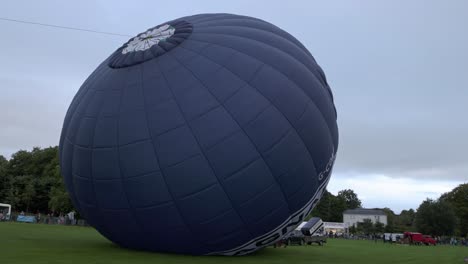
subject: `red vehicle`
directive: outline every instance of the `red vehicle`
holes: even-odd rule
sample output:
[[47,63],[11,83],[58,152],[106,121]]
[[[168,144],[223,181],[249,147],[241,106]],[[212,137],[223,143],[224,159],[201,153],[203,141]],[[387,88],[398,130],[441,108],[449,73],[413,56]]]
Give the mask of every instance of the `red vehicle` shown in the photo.
[[424,241],[423,240],[424,244],[429,245],[434,245],[435,247],[436,243],[436,240],[432,237],[428,235],[423,235]]
[[422,244],[429,245],[436,245],[436,241],[430,236],[428,235],[424,235],[420,233],[412,232],[404,232],[404,236],[403,241],[405,243],[416,245],[424,245]]

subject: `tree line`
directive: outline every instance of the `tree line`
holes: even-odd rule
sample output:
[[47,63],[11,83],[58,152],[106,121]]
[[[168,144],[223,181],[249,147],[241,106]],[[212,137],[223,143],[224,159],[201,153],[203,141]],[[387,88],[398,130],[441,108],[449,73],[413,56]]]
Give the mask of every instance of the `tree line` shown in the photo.
[[[438,199],[434,200],[429,198],[423,201],[419,206],[416,211],[412,209],[406,210],[402,210],[400,214],[396,214],[389,208],[371,208],[383,210],[387,216],[387,225],[373,224],[370,220],[359,223],[357,227],[350,228],[350,232],[367,234],[372,233],[380,233],[384,232],[393,233],[401,233],[407,231],[416,231],[421,233],[441,236],[442,235],[455,235],[465,237],[468,235],[468,184],[461,184],[449,192],[442,194]],[[311,214],[311,216],[316,216],[327,222],[343,222],[343,212],[348,209],[354,209],[362,207],[362,204],[356,193],[352,190],[347,189],[339,192],[336,196],[326,190],[320,201]]]
[[22,211],[35,214],[40,212],[45,213],[57,214],[70,212],[73,208],[67,192],[66,192],[60,172],[58,153],[58,147],[40,148],[36,147],[29,151],[21,150],[13,154],[10,160],[0,155],[0,202],[10,203],[14,210],[19,212]]
[[[58,146],[46,148],[34,148],[30,151],[21,150],[13,154],[9,160],[0,155],[0,202],[11,203],[15,211],[23,211],[29,213],[48,213],[57,214],[70,212],[74,209],[64,185],[60,172],[58,153]],[[381,209],[386,213],[388,224],[384,227],[379,225],[371,227],[368,223],[363,223],[355,227],[363,232],[370,230],[388,232],[418,231],[426,234],[441,235],[455,235],[466,236],[468,232],[468,184],[462,184],[451,191],[442,195],[436,200],[427,199],[420,204],[416,211],[412,209],[404,210],[398,215],[389,208]],[[362,203],[358,196],[353,190],[345,189],[334,195],[325,189],[321,200],[314,209],[309,217],[316,216],[327,222],[343,222],[343,211],[362,207]]]

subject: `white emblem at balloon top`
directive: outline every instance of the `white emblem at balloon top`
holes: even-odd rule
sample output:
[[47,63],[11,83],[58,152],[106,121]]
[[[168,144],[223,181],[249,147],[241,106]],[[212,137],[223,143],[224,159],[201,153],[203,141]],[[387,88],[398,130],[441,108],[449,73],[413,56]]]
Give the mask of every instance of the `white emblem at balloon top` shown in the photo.
[[126,47],[122,50],[122,54],[126,54],[130,52],[143,51],[148,49],[154,45],[158,44],[160,41],[164,41],[168,38],[175,34],[175,28],[168,24],[166,24],[159,27],[153,28],[145,32],[140,34],[127,43]]

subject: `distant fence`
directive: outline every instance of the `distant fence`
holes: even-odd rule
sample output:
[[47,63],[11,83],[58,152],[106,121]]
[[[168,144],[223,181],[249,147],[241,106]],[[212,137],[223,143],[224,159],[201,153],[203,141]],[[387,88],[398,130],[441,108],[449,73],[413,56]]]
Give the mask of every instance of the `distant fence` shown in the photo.
[[13,221],[27,223],[53,224],[54,225],[70,225],[85,226],[89,226],[89,224],[83,219],[69,219],[68,216],[60,216],[58,217],[45,215],[24,215],[16,213],[13,213],[9,218],[9,219],[5,217],[2,219],[0,219],[0,221]]

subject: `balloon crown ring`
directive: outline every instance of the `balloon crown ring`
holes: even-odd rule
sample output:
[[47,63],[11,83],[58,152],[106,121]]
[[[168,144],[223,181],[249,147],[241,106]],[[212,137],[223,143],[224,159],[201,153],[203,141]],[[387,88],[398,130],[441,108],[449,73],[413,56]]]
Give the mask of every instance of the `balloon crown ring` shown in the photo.
[[172,21],[149,29],[144,32],[139,34],[128,41],[113,53],[108,60],[108,65],[112,68],[122,68],[136,65],[160,56],[174,48],[184,41],[192,32],[192,24],[182,20],[177,21]]

